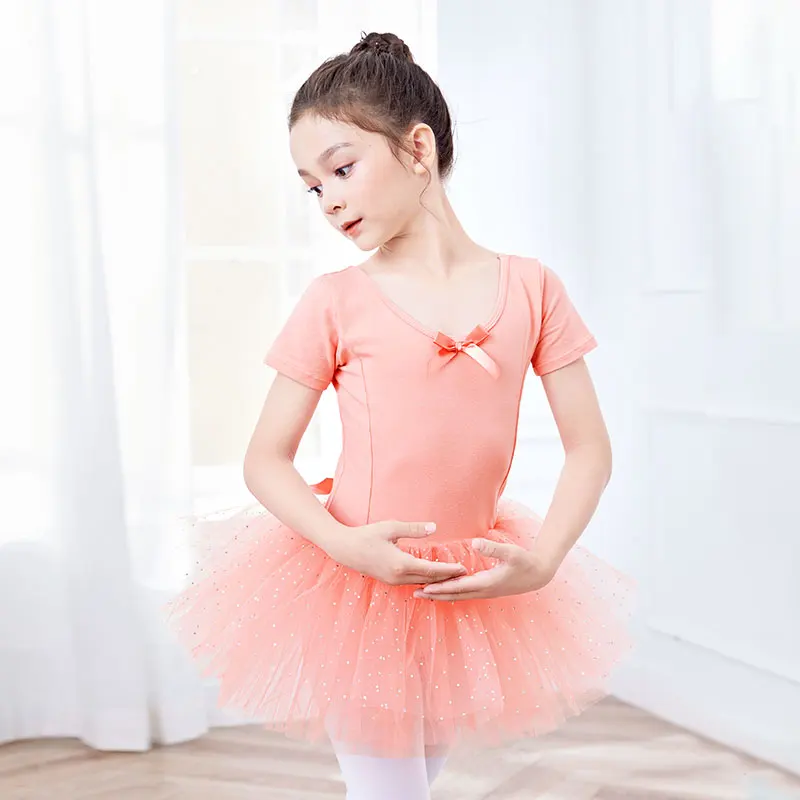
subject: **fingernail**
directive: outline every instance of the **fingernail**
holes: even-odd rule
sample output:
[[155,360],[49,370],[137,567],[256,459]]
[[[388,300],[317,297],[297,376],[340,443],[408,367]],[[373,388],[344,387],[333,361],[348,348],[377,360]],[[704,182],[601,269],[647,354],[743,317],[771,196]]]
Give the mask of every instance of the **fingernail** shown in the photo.
[[431,533],[435,532],[436,528],[436,523],[432,522],[429,522],[425,524],[425,530],[427,533]]

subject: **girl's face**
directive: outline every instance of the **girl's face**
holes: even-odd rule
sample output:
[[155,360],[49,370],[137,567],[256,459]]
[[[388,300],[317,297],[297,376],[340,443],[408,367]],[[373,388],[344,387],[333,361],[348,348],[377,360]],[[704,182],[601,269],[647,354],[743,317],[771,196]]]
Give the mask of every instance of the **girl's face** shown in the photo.
[[384,137],[341,122],[332,121],[307,113],[295,124],[290,133],[290,151],[299,173],[312,195],[316,195],[320,208],[328,222],[357,245],[363,251],[373,250],[408,230],[415,216],[421,211],[420,196],[428,181],[428,174],[423,165],[401,150],[396,158]]

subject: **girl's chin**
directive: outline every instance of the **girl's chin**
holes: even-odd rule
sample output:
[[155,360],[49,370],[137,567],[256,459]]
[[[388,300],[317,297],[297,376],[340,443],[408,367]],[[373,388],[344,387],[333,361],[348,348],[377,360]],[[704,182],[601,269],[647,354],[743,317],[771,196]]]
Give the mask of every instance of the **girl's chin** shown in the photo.
[[373,250],[377,246],[373,236],[368,236],[361,234],[353,239],[352,242],[359,250],[366,252]]

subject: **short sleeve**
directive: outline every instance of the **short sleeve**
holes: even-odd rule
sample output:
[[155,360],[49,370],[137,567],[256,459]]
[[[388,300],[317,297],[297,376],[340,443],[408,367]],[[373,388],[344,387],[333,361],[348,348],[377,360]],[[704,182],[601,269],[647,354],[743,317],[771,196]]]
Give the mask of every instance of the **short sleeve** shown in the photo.
[[541,323],[537,342],[535,346],[531,362],[536,376],[542,376],[565,366],[577,360],[597,346],[597,341],[582,319],[569,297],[563,282],[550,268],[541,264],[540,303]]
[[268,350],[263,362],[281,373],[313,389],[325,390],[331,382],[337,367],[337,357],[339,346],[335,309],[328,275],[321,275],[314,278],[303,293]]

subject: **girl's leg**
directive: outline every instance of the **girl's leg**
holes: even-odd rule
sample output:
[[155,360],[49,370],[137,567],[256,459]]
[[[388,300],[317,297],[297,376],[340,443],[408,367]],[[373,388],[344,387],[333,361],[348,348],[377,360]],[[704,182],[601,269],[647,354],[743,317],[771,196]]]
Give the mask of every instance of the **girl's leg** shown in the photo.
[[332,744],[347,788],[346,800],[430,800],[428,771],[425,757],[421,755],[409,758],[383,758],[345,753],[334,740]]
[[418,756],[407,758],[384,758],[354,754],[346,746],[335,739],[335,725],[328,719],[326,726],[332,746],[337,758],[347,789],[346,800],[430,800],[429,788],[443,768],[451,748],[445,744],[433,745],[425,744],[422,753]]
[[425,751],[426,770],[428,779],[428,784],[430,787],[444,766],[448,755],[448,749],[441,747],[436,747],[426,746]]

